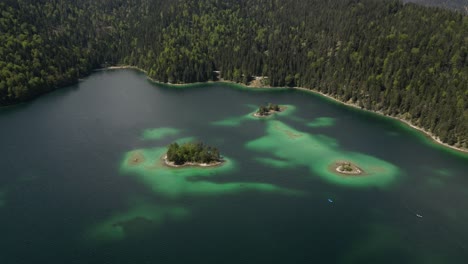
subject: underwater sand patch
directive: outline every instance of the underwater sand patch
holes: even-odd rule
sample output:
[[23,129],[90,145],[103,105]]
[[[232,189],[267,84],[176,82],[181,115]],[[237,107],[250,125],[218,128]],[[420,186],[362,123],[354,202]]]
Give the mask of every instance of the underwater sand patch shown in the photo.
[[145,160],[145,159],[142,153],[137,151],[138,152],[133,152],[128,160],[128,164],[134,166],[138,165],[144,162]]
[[281,127],[277,124],[276,125],[275,123],[274,128],[277,130],[281,132],[282,132],[288,136],[288,138],[293,139],[299,138],[303,136],[303,134],[295,133],[287,129],[285,129]]
[[371,166],[373,167],[369,167],[369,171],[373,172],[374,173],[384,173],[386,171],[384,167],[380,166]]

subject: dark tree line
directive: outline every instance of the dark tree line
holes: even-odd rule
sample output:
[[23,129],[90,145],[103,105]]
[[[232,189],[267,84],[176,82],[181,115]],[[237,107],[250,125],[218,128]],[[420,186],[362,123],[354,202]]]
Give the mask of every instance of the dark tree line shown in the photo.
[[264,116],[269,115],[271,111],[279,111],[281,110],[279,105],[270,103],[269,102],[266,106],[262,105],[261,105],[257,111],[257,114]]
[[162,82],[183,83],[215,80],[217,70],[224,79],[247,83],[255,76],[266,76],[270,86],[300,86],[320,91],[346,102],[352,102],[364,108],[403,118],[437,135],[446,143],[468,148],[468,42],[468,17],[461,13],[409,4],[393,0],[185,0],[75,0],[19,0],[0,2],[0,106],[27,100],[48,91],[77,81],[79,77],[89,74],[91,70],[109,65],[123,64],[136,66],[147,71],[150,77]]

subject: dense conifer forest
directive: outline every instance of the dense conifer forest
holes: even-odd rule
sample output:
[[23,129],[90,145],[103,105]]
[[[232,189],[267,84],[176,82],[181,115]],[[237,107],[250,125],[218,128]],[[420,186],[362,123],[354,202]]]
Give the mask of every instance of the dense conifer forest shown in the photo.
[[93,69],[113,65],[134,65],[146,71],[151,78],[164,82],[177,83],[201,82],[216,79],[215,71],[220,71],[221,78],[247,84],[253,76],[267,76],[270,86],[300,86],[323,92],[345,102],[352,102],[363,108],[403,118],[439,136],[445,143],[468,148],[468,17],[462,13],[388,0],[129,0],[2,0],[0,6],[0,106],[28,100],[40,94],[77,81],[80,77],[88,75]]
[[168,146],[168,149],[166,157],[168,161],[172,162],[176,165],[182,165],[186,163],[190,163],[199,164],[204,163],[206,164],[220,162],[222,159],[219,152],[217,148],[205,145],[201,142],[195,143],[194,142],[184,143],[180,146],[176,141]]

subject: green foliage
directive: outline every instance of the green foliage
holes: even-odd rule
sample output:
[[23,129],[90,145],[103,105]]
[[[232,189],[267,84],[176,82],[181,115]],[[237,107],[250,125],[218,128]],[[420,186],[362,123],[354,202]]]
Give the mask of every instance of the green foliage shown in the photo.
[[349,172],[353,171],[353,168],[350,163],[345,163],[341,165],[341,169],[344,171]]
[[429,6],[433,6],[438,7],[455,10],[468,14],[468,3],[464,0],[405,0],[402,2],[408,2]]
[[270,114],[270,111],[279,111],[281,110],[279,105],[270,103],[269,103],[265,106],[261,105],[257,111],[257,115],[258,114],[262,116],[265,116]]
[[76,82],[80,76],[88,75],[92,69],[117,64],[134,65],[148,72],[149,76],[162,82],[183,83],[216,80],[218,70],[222,79],[246,83],[254,76],[266,76],[270,86],[300,86],[318,90],[343,101],[350,101],[364,108],[403,118],[439,136],[442,141],[468,148],[468,49],[468,17],[463,14],[435,8],[429,8],[392,0],[286,0],[282,1],[256,0],[223,1],[217,0],[112,0],[96,1],[88,0],[72,1],[54,0],[48,1],[18,0],[0,2],[0,106],[27,100],[47,91]]
[[257,109],[257,114],[261,115],[262,116],[268,115],[269,113],[269,112],[268,108],[264,106],[260,106],[258,110]]
[[167,156],[167,160],[173,162],[177,165],[181,165],[188,162],[195,163],[208,163],[217,162],[221,160],[220,154],[217,148],[206,146],[202,143],[185,143],[181,145],[175,142],[168,146]]
[[270,111],[279,111],[281,110],[279,105],[270,103],[269,102],[268,106],[267,106]]

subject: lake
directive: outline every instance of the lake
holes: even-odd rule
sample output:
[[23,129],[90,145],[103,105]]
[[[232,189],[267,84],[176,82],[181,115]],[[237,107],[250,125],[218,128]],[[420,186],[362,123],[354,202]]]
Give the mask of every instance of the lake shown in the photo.
[[[97,71],[76,85],[55,91],[26,104],[0,109],[0,264],[45,263],[356,263],[465,263],[468,257],[468,155],[437,145],[418,132],[397,121],[339,104],[316,94],[292,89],[250,89],[231,84],[216,83],[176,86],[153,84],[142,73],[132,70]],[[219,148],[226,161],[222,167],[168,169],[160,163],[166,146],[173,142],[200,141]],[[365,171],[365,175],[345,176],[333,173],[333,162],[352,161]],[[269,102],[287,106],[285,111],[267,118],[259,119],[252,116],[258,106]]]

